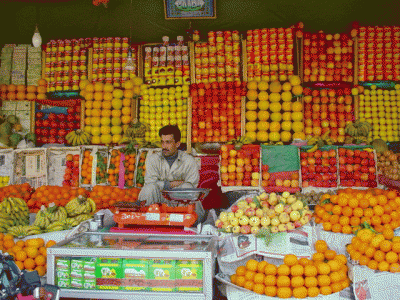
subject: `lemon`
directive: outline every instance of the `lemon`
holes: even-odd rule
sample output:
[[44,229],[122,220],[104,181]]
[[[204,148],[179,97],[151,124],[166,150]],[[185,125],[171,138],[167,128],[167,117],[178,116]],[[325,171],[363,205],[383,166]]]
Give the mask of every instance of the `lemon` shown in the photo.
[[291,131],[292,123],[289,121],[285,121],[281,123],[282,130],[287,131]]
[[266,81],[262,80],[259,82],[258,83],[258,89],[261,91],[266,91],[268,89],[269,85],[270,84]]
[[285,91],[290,91],[292,88],[292,86],[290,82],[284,82],[282,86],[282,90]]
[[112,120],[108,117],[102,117],[100,121],[101,125],[106,126],[110,125],[111,121]]
[[100,109],[102,106],[102,101],[93,101],[93,108],[96,109]]
[[249,110],[253,111],[257,109],[257,102],[255,101],[248,101],[246,104],[246,109]]
[[256,137],[259,142],[267,142],[269,138],[268,132],[266,131],[258,131]]
[[131,113],[131,108],[129,107],[123,107],[122,110],[122,114],[125,115],[129,116]]
[[292,99],[292,93],[290,91],[286,91],[281,94],[281,99],[285,102],[290,102]]
[[247,120],[250,121],[255,121],[257,118],[257,112],[253,111],[247,111],[245,114]]
[[292,138],[292,136],[290,132],[288,131],[282,131],[280,134],[280,138],[282,142],[289,142]]
[[106,145],[111,143],[112,141],[112,136],[109,134],[103,134],[100,136],[100,140],[102,144],[106,144]]
[[267,92],[265,91],[261,91],[258,95],[258,99],[261,101],[265,101],[269,99],[269,96]]
[[301,112],[293,112],[292,114],[291,112],[291,117],[293,121],[302,121],[303,119],[303,113]]
[[115,98],[119,98],[119,99],[123,97],[124,93],[121,89],[114,89],[113,92],[113,97]]
[[279,93],[271,93],[269,96],[269,100],[272,102],[279,102],[281,99],[281,94]]
[[122,139],[122,135],[113,135],[112,138],[112,143],[117,144],[118,144],[121,139]]
[[246,131],[245,136],[253,141],[255,141],[257,138],[257,136],[256,132],[247,132]]
[[265,121],[269,119],[270,115],[268,111],[259,111],[257,114],[259,120],[261,121]]
[[269,102],[267,101],[259,101],[258,104],[258,108],[263,111],[266,111],[269,107]]
[[92,144],[99,144],[101,143],[100,136],[98,135],[94,136],[96,135],[92,135]]
[[111,118],[111,124],[114,126],[119,126],[121,123],[121,119],[118,117],[115,117]]
[[301,132],[305,129],[304,128],[303,122],[295,121],[297,122],[293,122],[292,127],[293,131],[296,132]]
[[95,128],[94,125],[91,129],[91,134],[94,136],[99,136],[101,132],[100,129],[100,127],[96,126]]
[[279,132],[270,132],[269,135],[269,140],[273,142],[276,142],[280,140],[280,136]]
[[280,103],[278,102],[273,102],[275,103],[271,103],[270,108],[271,111],[274,112],[278,112],[280,111],[282,107]]
[[100,129],[101,134],[104,135],[104,134],[108,134],[112,131],[111,130],[110,126],[101,126]]
[[91,134],[91,131],[92,127],[90,126],[85,126],[84,129],[84,131],[90,134]]
[[260,131],[267,131],[269,128],[269,123],[265,121],[259,121],[257,124],[257,130]]
[[279,132],[281,128],[281,126],[279,122],[271,122],[270,124],[270,128],[269,128],[271,132]]
[[111,133],[114,135],[120,135],[122,132],[122,127],[120,126],[112,126],[111,129]]
[[270,117],[271,120],[276,122],[280,122],[282,119],[282,114],[278,112],[275,112],[271,114]]

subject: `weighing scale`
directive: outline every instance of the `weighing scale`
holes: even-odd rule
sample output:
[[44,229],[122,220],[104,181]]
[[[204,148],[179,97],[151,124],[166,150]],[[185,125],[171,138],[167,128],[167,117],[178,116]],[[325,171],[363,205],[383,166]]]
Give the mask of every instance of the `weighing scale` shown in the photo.
[[159,203],[146,206],[141,206],[136,203],[126,202],[119,202],[114,205],[116,211],[114,215],[114,220],[119,226],[110,229],[111,232],[116,232],[144,234],[197,234],[184,228],[189,228],[194,225],[198,217],[195,211],[196,202],[202,202],[211,189],[197,188],[191,189],[178,189],[162,191],[163,196],[167,200],[166,203]]

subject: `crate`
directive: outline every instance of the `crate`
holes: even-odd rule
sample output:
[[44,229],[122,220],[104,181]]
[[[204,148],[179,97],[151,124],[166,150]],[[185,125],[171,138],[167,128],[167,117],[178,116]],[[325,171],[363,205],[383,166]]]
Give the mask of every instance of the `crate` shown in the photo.
[[[105,175],[104,180],[99,180],[96,175],[96,169],[98,165],[97,160],[97,154],[104,158],[106,158],[108,163],[108,147],[104,146],[83,146],[81,147],[80,158],[80,175],[79,177],[80,187],[87,188],[91,188],[96,185],[106,185],[107,183],[107,179]],[[84,154],[86,150],[90,151],[93,158],[92,165],[91,174],[92,174],[91,178],[91,182],[88,184],[84,184],[82,178],[82,165],[84,157]],[[105,168],[104,172],[106,175],[107,168]]]

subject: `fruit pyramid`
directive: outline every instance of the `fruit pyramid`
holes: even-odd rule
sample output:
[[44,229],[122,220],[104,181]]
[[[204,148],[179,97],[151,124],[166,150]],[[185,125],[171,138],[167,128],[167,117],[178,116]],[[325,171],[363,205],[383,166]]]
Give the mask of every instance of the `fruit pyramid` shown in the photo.
[[276,81],[269,83],[265,81],[256,82],[251,80],[247,85],[248,90],[247,95],[245,119],[246,117],[246,136],[254,140],[261,142],[289,142],[294,138],[304,139],[303,110],[302,102],[295,99],[302,94],[303,90],[299,77],[295,75],[291,75],[289,80],[283,83]]
[[81,96],[85,98],[85,104],[84,113],[85,117],[84,121],[85,125],[84,130],[92,135],[92,144],[117,144],[122,138],[124,128],[131,120],[133,116],[132,105],[134,99],[140,92],[140,86],[142,83],[142,79],[138,77],[134,77],[133,79],[129,80],[124,83],[124,90],[116,88],[110,83],[104,84],[100,82],[92,83],[85,81],[80,81]]

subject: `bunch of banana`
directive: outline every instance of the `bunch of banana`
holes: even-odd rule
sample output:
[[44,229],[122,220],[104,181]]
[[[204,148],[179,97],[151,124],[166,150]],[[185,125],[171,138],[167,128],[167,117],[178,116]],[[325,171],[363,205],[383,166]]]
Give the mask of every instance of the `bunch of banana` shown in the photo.
[[125,143],[129,143],[133,142],[133,143],[141,145],[145,143],[145,133],[149,130],[149,126],[147,124],[139,122],[138,119],[133,119],[130,123],[126,128],[124,131],[124,134],[122,138],[119,143],[121,144]]
[[0,213],[0,232],[3,233],[7,232],[10,227],[14,226],[14,222],[9,215],[2,213]]
[[4,198],[2,202],[0,204],[0,213],[2,213],[7,216],[7,218],[12,220],[13,224],[11,225],[29,225],[29,209],[26,203],[23,199],[10,197],[8,198]]
[[247,144],[251,144],[255,141],[250,138],[246,136],[241,136],[237,138],[227,142],[226,144],[233,144],[236,150],[240,150],[243,145]]
[[73,221],[77,222],[77,224],[73,226],[79,225],[82,222],[93,218],[93,215],[91,214],[82,214],[75,217],[71,218],[68,218],[73,220]]
[[23,237],[31,235],[37,235],[43,233],[43,230],[37,226],[31,225],[19,225],[15,226],[9,227],[7,233],[14,236],[15,237]]
[[88,132],[78,129],[79,130],[69,132],[66,136],[65,139],[66,137],[67,142],[73,146],[84,145],[89,145],[91,142],[91,136]]
[[66,204],[65,208],[67,212],[68,217],[72,217],[77,216],[83,214],[87,214],[94,213],[96,210],[96,205],[93,199],[84,197],[83,196],[79,196],[71,200]]
[[357,141],[357,140],[362,141],[367,141],[370,133],[372,129],[372,125],[370,123],[366,122],[362,122],[358,120],[353,123],[346,125],[345,132],[347,134],[351,137]]
[[329,130],[322,135],[323,136],[317,137],[312,137],[307,141],[307,145],[312,145],[313,147],[307,150],[308,153],[315,152],[317,149],[326,145],[333,145],[333,141],[329,136],[330,130]]
[[57,221],[52,223],[48,226],[46,227],[45,232],[50,232],[67,230],[71,229],[73,226],[69,224],[68,219],[64,219],[64,220]]
[[67,217],[67,212],[65,208],[61,206],[57,206],[53,203],[50,203],[49,206],[46,211],[48,219],[51,221],[49,222],[53,222],[66,219]]
[[43,230],[47,228],[50,224],[51,223],[49,218],[48,217],[47,210],[43,204],[41,208],[37,213],[33,225]]

